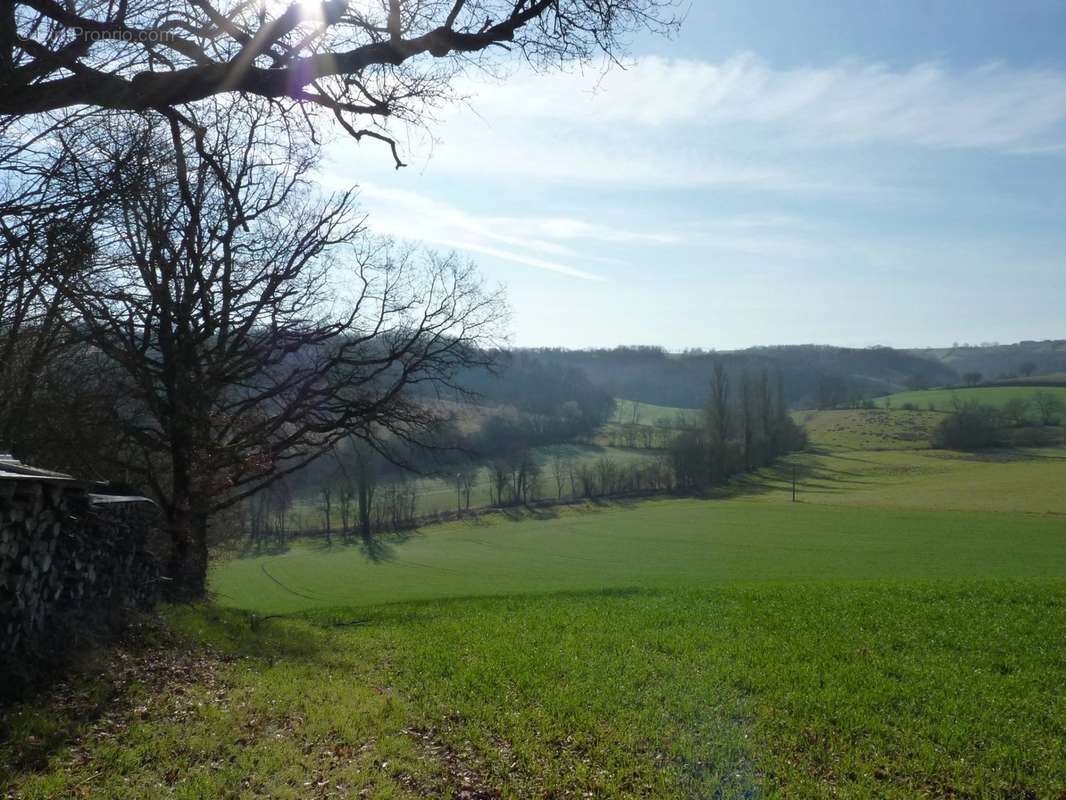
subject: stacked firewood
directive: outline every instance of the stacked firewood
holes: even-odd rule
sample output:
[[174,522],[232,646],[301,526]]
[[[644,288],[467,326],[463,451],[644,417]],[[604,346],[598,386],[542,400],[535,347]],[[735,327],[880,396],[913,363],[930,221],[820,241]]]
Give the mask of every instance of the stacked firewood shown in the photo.
[[42,481],[0,479],[0,656],[55,649],[71,631],[108,622],[122,608],[150,606],[155,600],[158,583],[158,561],[144,550],[145,539],[155,522],[155,506],[145,501],[95,504],[84,489]]

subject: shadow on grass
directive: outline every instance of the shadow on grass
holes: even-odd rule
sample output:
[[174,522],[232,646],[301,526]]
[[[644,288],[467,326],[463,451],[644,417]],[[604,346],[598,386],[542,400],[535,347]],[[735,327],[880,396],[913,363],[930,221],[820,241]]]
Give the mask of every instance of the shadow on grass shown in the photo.
[[[799,493],[838,494],[875,483],[874,479],[863,479],[858,472],[834,468],[812,461],[804,456],[831,456],[836,459],[857,464],[880,464],[874,460],[842,455],[835,451],[811,449],[775,464],[735,476],[730,482],[699,492],[673,492],[649,491],[620,496],[608,496],[546,500],[523,505],[470,510],[458,517],[452,515],[423,523],[421,527],[391,532],[379,532],[368,538],[336,537],[331,544],[320,537],[300,539],[299,546],[316,554],[341,553],[356,549],[370,564],[390,563],[400,558],[403,545],[433,529],[440,522],[487,529],[504,522],[550,521],[569,515],[578,515],[608,511],[635,510],[648,502],[683,498],[710,501],[773,494],[787,494],[790,489],[794,470]],[[296,540],[245,547],[241,558],[286,554]],[[573,445],[575,449],[588,450],[589,445]]]
[[993,463],[1007,463],[1026,462],[1049,463],[1066,461],[1066,448],[1058,446],[1050,446],[1045,448],[1035,449],[1007,448],[978,451],[954,451],[949,454],[939,453],[937,457],[970,462]]
[[288,537],[281,539],[273,537],[268,540],[264,539],[246,540],[238,553],[238,558],[254,558],[264,556],[273,556],[282,555],[290,551],[294,540]]
[[157,614],[134,614],[125,620],[125,627],[114,635],[78,636],[69,641],[67,652],[41,669],[40,678],[0,705],[0,797],[22,796],[11,785],[33,773],[54,768],[55,758],[80,737],[91,735],[102,719],[104,736],[114,733],[109,721],[129,717],[146,696],[156,699],[173,691],[182,692],[222,662],[196,642],[179,634]]

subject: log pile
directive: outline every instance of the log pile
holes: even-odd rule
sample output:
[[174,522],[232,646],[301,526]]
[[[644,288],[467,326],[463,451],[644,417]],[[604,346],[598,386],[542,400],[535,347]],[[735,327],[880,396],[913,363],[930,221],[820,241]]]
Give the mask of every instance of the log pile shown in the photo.
[[144,549],[150,530],[159,523],[155,506],[142,498],[124,498],[120,502],[90,494],[77,482],[24,476],[9,480],[0,475],[0,658],[5,673],[10,663],[59,650],[70,633],[110,622],[120,609],[151,607],[158,593],[158,560]]

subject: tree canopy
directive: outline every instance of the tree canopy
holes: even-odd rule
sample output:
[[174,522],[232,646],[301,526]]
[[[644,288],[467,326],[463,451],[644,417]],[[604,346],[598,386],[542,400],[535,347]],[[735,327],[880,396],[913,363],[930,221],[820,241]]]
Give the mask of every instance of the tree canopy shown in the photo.
[[326,113],[355,137],[370,136],[393,142],[382,130],[388,118],[419,119],[427,105],[447,98],[452,78],[472,65],[492,69],[513,50],[537,66],[553,66],[601,54],[614,59],[627,36],[639,30],[669,31],[677,22],[670,14],[674,0],[299,0],[291,4],[278,0],[4,0],[0,42],[0,115],[15,117],[85,108],[177,114],[183,106],[221,95],[269,97],[278,112]]

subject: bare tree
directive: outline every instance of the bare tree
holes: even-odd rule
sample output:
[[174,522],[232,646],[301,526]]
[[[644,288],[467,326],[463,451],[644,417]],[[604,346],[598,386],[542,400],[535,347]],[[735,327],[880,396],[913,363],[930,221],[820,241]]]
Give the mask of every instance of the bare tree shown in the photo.
[[492,461],[489,466],[490,474],[490,502],[495,506],[500,507],[504,505],[504,493],[508,485],[509,477],[511,472],[509,460],[505,458],[497,458]]
[[88,268],[94,248],[90,228],[96,210],[91,195],[85,198],[87,207],[78,211],[53,203],[31,212],[24,202],[37,203],[43,191],[56,189],[52,182],[41,180],[32,185],[4,184],[0,189],[0,450],[8,449],[38,465],[77,472],[85,476],[103,477],[82,454],[95,452],[101,439],[107,436],[109,409],[115,398],[96,356],[79,347],[79,337],[64,324],[70,306],[49,280],[49,272],[75,272]]
[[1028,419],[1028,413],[1030,405],[1030,401],[1026,398],[1022,397],[1014,397],[1009,399],[1003,408],[1003,413],[1009,423],[1016,427],[1021,427],[1025,425]]
[[643,30],[668,31],[677,26],[668,0],[395,0],[252,3],[234,0],[81,0],[75,4],[49,0],[6,0],[0,7],[0,115],[24,116],[83,108],[141,112],[155,110],[175,116],[199,101],[223,95],[270,99],[275,114],[289,116],[325,114],[358,139],[367,136],[391,142],[386,121],[421,119],[426,106],[451,98],[450,85],[457,75],[472,65],[493,71],[512,50],[541,68],[590,59],[599,54],[614,59],[630,34]]
[[654,426],[646,425],[641,427],[640,431],[642,442],[642,446],[646,449],[652,449],[654,446],[656,430]]
[[353,436],[381,453],[392,454],[394,442],[416,442],[439,421],[434,411],[411,394],[419,385],[447,385],[458,367],[486,365],[489,356],[478,346],[491,344],[505,313],[500,294],[484,292],[469,264],[370,240],[361,231],[349,193],[319,201],[304,178],[313,163],[305,153],[280,144],[263,117],[228,109],[225,118],[212,117],[195,140],[173,120],[162,127],[145,117],[137,128],[88,132],[98,151],[84,163],[121,173],[125,186],[97,228],[93,269],[54,277],[78,314],[76,326],[120,371],[127,400],[118,421],[137,455],[124,463],[154,490],[166,514],[174,546],[169,571],[178,595],[197,596],[203,592],[207,558],[206,533],[209,517],[314,461],[341,440]]
[[717,362],[713,369],[710,385],[710,393],[707,408],[707,420],[711,432],[720,447],[727,441],[731,427],[731,405],[729,379],[722,362]]
[[348,541],[351,531],[351,527],[352,517],[351,516],[352,504],[355,494],[350,483],[346,481],[340,485],[338,492],[338,509],[341,520],[341,532],[342,540]]
[[1042,425],[1049,426],[1058,424],[1059,418],[1063,408],[1063,403],[1059,397],[1051,392],[1046,390],[1036,392],[1033,396],[1032,400],[1038,411]]
[[562,498],[564,484],[566,477],[566,464],[563,455],[556,451],[552,456],[551,465],[552,473],[557,489],[557,500]]
[[740,391],[740,411],[741,423],[743,468],[748,469],[752,464],[752,452],[756,425],[753,382],[751,377],[748,373],[744,373],[741,378]]
[[465,510],[469,511],[471,506],[471,494],[474,487],[477,483],[479,469],[475,468],[470,468],[460,474],[459,482]]
[[324,527],[324,531],[327,544],[332,544],[332,510],[333,500],[332,487],[328,486],[323,486],[320,491],[321,507],[323,515]]

